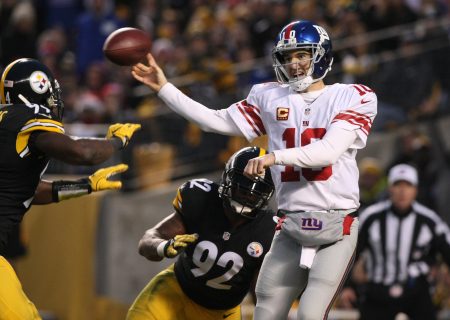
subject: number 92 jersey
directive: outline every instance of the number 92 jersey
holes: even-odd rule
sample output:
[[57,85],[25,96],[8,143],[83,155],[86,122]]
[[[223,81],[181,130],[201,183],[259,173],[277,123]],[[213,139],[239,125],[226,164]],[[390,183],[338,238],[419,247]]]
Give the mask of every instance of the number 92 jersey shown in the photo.
[[50,111],[48,108],[34,104],[26,105],[17,104],[15,105],[8,105],[0,109],[0,149],[2,154],[0,158],[0,254],[6,242],[6,238],[13,225],[20,222],[24,214],[30,205],[41,176],[45,170],[48,163],[48,158],[33,148],[31,136],[32,132],[42,131],[64,133],[63,126]]
[[179,188],[173,203],[176,210],[181,216],[188,234],[197,233],[200,237],[194,245],[188,247],[179,257],[175,264],[175,273],[178,281],[184,293],[198,304],[210,309],[229,309],[240,304],[247,293],[265,255],[268,251],[275,231],[275,225],[272,212],[262,211],[255,219],[251,219],[235,228],[231,226],[224,212],[223,201],[219,196],[217,184],[205,179],[189,180]]

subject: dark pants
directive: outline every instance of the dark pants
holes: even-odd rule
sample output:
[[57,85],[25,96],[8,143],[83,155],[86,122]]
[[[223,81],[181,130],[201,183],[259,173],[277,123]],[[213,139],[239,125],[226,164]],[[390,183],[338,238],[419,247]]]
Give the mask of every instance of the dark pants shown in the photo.
[[432,302],[428,284],[425,278],[420,277],[410,281],[408,284],[402,286],[402,292],[400,296],[396,297],[391,296],[394,293],[398,293],[398,290],[394,290],[390,287],[376,284],[368,284],[366,293],[360,308],[361,320],[394,320],[397,314],[401,312],[407,314],[411,320],[433,320],[437,319],[436,313],[436,309]]

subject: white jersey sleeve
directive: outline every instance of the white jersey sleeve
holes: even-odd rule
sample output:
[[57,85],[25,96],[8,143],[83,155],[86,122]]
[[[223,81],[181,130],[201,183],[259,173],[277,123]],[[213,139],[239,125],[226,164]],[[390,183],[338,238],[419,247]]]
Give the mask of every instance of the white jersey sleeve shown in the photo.
[[236,136],[242,136],[243,132],[238,128],[233,120],[228,113],[226,109],[217,110],[211,109],[191,99],[170,83],[166,83],[157,94],[168,106],[172,110],[182,116],[186,119],[198,125],[203,131],[219,133],[220,134]]
[[340,100],[331,123],[332,126],[338,126],[341,128],[351,131],[355,131],[358,137],[350,147],[354,149],[361,149],[365,147],[372,125],[374,119],[377,113],[377,96],[369,87],[359,84],[354,84],[350,85],[346,85],[346,89],[344,90]]
[[331,128],[326,134],[323,139],[317,141],[300,148],[291,148],[278,150],[274,150],[273,152],[275,156],[275,164],[282,165],[292,165],[305,168],[323,167],[331,165],[337,162],[338,158],[353,144],[356,138],[356,133],[353,131],[349,131],[336,126]]

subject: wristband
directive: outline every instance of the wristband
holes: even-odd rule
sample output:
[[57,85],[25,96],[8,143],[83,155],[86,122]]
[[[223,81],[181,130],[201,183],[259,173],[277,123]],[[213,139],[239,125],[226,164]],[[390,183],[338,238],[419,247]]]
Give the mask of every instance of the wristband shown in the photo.
[[54,181],[52,184],[52,201],[55,202],[60,202],[60,201],[89,194],[92,192],[92,188],[87,178],[82,179],[75,181]]
[[158,244],[156,251],[157,251],[158,256],[162,257],[163,259],[165,256],[165,250],[166,244],[170,241],[166,240]]

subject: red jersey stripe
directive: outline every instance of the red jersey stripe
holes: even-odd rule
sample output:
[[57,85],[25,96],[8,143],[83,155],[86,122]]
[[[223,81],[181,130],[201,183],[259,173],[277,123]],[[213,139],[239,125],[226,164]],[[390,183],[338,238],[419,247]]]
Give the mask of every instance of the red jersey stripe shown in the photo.
[[247,100],[244,100],[240,101],[241,104],[246,107],[251,107],[255,109],[256,109],[257,112],[260,113],[260,110],[258,106],[252,105],[247,102]]
[[[353,125],[359,126],[361,131],[368,136],[370,132],[370,127],[364,126],[360,125],[362,124],[357,123],[352,120],[343,120],[346,121]],[[332,123],[336,122],[342,119],[336,119],[338,120],[333,120]]]
[[238,109],[241,113],[243,116],[247,121],[252,128],[256,135],[260,136],[262,135],[261,132],[259,132],[257,128],[253,123],[251,119],[247,114],[244,109],[241,105],[238,105]]
[[366,120],[365,118],[345,113],[339,113],[333,120],[333,121],[336,120],[347,120],[345,121],[351,120],[359,124],[361,127],[366,126],[371,127],[372,123]]
[[257,127],[259,131],[263,134],[267,134],[263,123],[259,115],[260,112],[258,107],[255,106],[250,104],[245,100],[243,100],[242,102],[241,100],[241,105],[246,113],[248,114],[253,121],[253,122]]
[[371,127],[372,123],[367,121],[366,119],[362,117],[358,117],[348,114],[344,113],[340,113],[333,119],[332,123],[337,122],[335,121],[341,120],[346,121],[354,125],[359,126],[362,131],[367,135],[369,134]]
[[356,112],[357,111],[351,110],[346,110],[342,112],[353,114],[356,116],[364,118],[369,122],[372,123],[372,121],[370,117],[364,114]]

